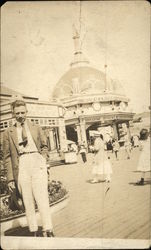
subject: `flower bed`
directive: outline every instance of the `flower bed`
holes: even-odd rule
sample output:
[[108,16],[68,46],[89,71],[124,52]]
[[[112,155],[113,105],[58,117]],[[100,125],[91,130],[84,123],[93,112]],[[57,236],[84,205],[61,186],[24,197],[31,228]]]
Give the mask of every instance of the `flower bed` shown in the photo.
[[[49,202],[50,206],[51,206],[57,203],[67,196],[67,190],[65,189],[60,181],[56,181],[52,180],[54,181],[49,182],[48,187],[49,198]],[[9,200],[9,195],[4,195],[6,196],[1,197],[1,201],[0,212],[1,216],[0,220],[1,222],[12,219],[16,218],[20,216],[24,216],[25,215],[25,211],[23,210],[14,210],[14,211],[9,208],[9,203],[8,198]],[[36,210],[37,211],[38,211],[37,207]]]
[[8,194],[8,189],[6,177],[6,171],[3,167],[2,169],[3,164],[2,166],[2,160],[0,163],[0,196]]
[[[27,226],[27,220],[24,209],[19,211],[17,210],[12,211],[9,207],[9,201],[8,203],[9,195],[4,195],[6,196],[1,196],[1,205],[0,209],[1,215],[1,235],[5,236],[5,232],[10,229],[14,229],[20,227],[24,228],[25,227]],[[55,212],[59,211],[64,208],[67,204],[69,200],[68,197],[68,193],[60,181],[51,181],[53,182],[49,182],[48,189],[49,195],[50,213],[52,214]],[[38,225],[41,225],[41,217],[39,212],[37,208],[36,209],[36,217]]]

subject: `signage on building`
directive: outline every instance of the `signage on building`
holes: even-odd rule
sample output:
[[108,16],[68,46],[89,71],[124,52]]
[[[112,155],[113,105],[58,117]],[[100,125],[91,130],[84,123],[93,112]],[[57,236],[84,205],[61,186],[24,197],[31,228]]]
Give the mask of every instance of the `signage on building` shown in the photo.
[[[66,107],[70,105],[74,105],[82,103],[97,103],[104,102],[117,101],[122,102],[122,106],[124,102],[128,103],[128,98],[124,97],[125,96],[114,95],[110,94],[106,95],[105,94],[103,95],[97,95],[99,96],[95,95],[96,96],[90,95],[92,96],[86,95],[82,95],[70,98],[71,99],[67,98],[68,99],[64,100],[64,103]],[[125,109],[125,106],[124,107]]]
[[59,113],[58,115],[58,106],[48,105],[44,104],[46,105],[40,104],[31,104],[27,103],[28,116],[37,117],[58,117]]

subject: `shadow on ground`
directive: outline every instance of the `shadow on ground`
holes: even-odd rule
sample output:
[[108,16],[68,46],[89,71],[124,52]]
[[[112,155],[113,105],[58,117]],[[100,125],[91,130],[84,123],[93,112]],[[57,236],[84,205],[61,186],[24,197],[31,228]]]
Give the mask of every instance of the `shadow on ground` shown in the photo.
[[[25,236],[32,237],[33,235],[33,233],[29,231],[28,227],[27,226],[25,227],[19,227],[7,230],[6,232],[5,230],[5,236]],[[38,227],[38,236],[41,237],[42,237],[42,227]]]
[[86,180],[87,183],[93,184],[104,183],[106,181],[104,180],[98,180],[97,182],[93,182],[93,179]]
[[130,182],[129,185],[138,186],[140,186],[151,185],[151,180],[147,180],[143,182],[145,183],[143,185],[139,185],[135,182]]

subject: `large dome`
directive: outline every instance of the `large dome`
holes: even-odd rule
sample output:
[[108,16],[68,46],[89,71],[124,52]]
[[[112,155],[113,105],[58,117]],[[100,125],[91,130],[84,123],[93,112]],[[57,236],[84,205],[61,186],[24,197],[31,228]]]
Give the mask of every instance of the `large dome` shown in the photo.
[[106,88],[106,86],[109,92],[114,94],[125,95],[124,90],[121,84],[117,81],[110,79],[106,79],[105,73],[102,72],[92,67],[86,66],[82,66],[78,67],[72,68],[64,74],[56,85],[53,92],[52,97],[55,98],[62,98],[74,95],[75,94],[99,93],[104,93]]

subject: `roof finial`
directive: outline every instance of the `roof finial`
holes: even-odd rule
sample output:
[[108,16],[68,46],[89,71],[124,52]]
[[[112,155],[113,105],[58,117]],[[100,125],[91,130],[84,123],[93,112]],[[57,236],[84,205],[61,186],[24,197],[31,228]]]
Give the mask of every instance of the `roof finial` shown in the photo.
[[73,54],[76,54],[80,52],[81,51],[80,48],[80,35],[76,27],[75,28],[75,24],[73,24],[73,35],[74,45],[75,53]]
[[82,65],[85,64],[83,65],[89,64],[89,62],[84,56],[82,52],[81,45],[81,41],[79,32],[74,23],[73,26],[73,32],[74,48],[74,59],[71,63],[70,65],[73,67]]

